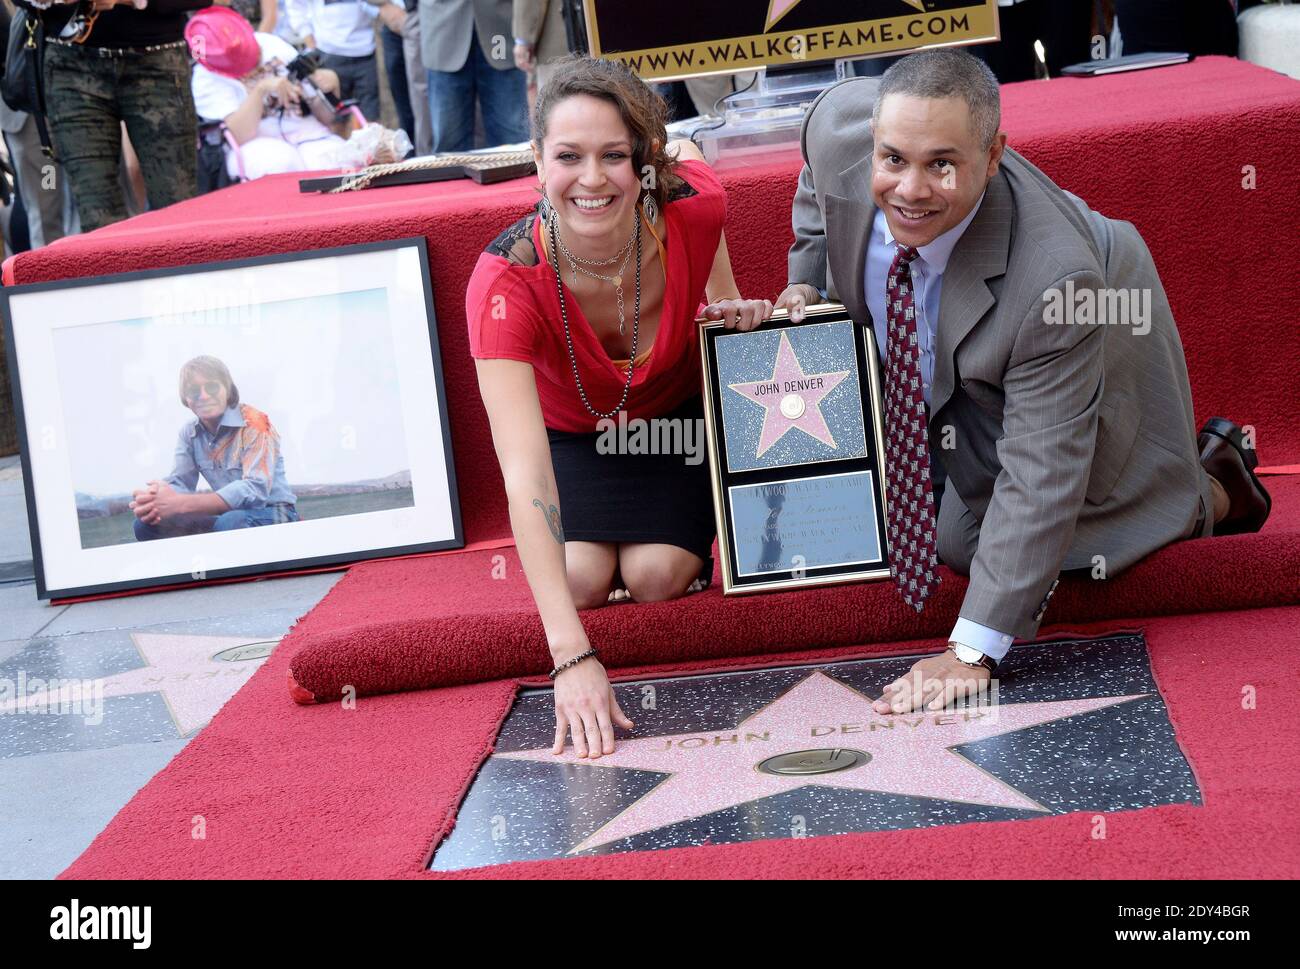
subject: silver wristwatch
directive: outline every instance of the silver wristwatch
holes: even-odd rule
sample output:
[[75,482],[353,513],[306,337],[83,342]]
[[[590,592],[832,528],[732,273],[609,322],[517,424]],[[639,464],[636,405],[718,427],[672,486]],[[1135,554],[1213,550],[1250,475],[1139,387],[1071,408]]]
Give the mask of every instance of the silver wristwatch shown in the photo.
[[997,661],[983,653],[967,645],[950,641],[949,646],[960,663],[973,667],[983,667],[993,674],[997,665]]

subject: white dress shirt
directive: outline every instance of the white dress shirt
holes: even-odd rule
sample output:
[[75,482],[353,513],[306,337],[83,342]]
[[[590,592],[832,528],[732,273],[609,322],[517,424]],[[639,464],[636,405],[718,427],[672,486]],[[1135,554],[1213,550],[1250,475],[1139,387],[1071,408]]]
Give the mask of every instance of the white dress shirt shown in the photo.
[[[365,57],[375,53],[374,23],[380,8],[366,0],[286,0],[286,12],[290,27],[300,37],[313,36],[317,49],[325,53],[355,57]],[[405,6],[398,0],[389,1],[405,10]]]
[[[910,264],[917,324],[916,328],[924,399],[928,407],[930,401],[943,275],[955,245],[977,213],[983,200],[983,194],[963,221],[925,246],[918,247],[918,256]],[[864,270],[864,290],[878,346],[883,357],[887,351],[886,279],[896,251],[896,246],[883,209],[877,208],[867,249]],[[959,616],[949,639],[974,648],[999,662],[1009,650],[1014,637]]]

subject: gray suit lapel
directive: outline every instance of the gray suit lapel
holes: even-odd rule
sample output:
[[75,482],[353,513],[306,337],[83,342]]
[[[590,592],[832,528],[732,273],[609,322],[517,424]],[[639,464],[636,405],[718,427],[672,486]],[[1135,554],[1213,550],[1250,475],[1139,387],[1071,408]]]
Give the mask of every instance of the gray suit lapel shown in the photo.
[[994,298],[986,283],[988,279],[1003,275],[1006,271],[1014,206],[1005,176],[1000,170],[989,182],[980,209],[955,246],[943,276],[930,414],[934,414],[946,404],[955,388],[955,350],[994,303]]
[[828,260],[837,295],[847,308],[853,319],[861,324],[869,324],[872,320],[865,300],[864,277],[865,259],[876,209],[872,201],[871,186],[872,158],[868,155],[838,175],[847,195],[826,194],[826,223]]

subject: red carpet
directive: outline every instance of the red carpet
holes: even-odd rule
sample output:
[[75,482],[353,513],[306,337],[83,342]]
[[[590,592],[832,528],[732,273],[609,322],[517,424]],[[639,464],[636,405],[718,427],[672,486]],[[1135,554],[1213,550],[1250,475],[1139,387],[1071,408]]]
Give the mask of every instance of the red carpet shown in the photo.
[[[1094,79],[1059,79],[1010,85],[1003,89],[1004,121],[1012,145],[1103,214],[1133,221],[1152,250],[1183,338],[1199,424],[1217,413],[1257,427],[1262,464],[1300,462],[1296,369],[1300,358],[1300,283],[1293,246],[1300,173],[1289,152],[1300,123],[1300,82],[1232,59],[1209,57],[1185,65]],[[5,263],[5,284],[46,281],[415,236],[427,238],[467,542],[509,534],[504,494],[467,344],[463,302],[466,283],[481,249],[536,200],[533,178],[484,187],[467,182],[386,188],[339,196],[299,195],[296,175],[268,178],[183,203],[13,258]],[[797,153],[784,152],[761,164],[719,168],[729,198],[728,241],[741,292],[774,297],[784,286],[791,232],[789,215],[799,164]],[[1243,167],[1254,166],[1256,189],[1242,189]]]
[[[1108,814],[1106,839],[1093,839],[1094,815],[1085,812],[1037,819],[524,863],[445,875],[423,871],[434,845],[451,827],[456,805],[489,749],[515,689],[512,681],[503,681],[362,699],[352,711],[335,704],[302,707],[288,702],[283,692],[291,645],[282,646],[200,734],[122,810],[62,878],[258,878],[609,877],[640,878],[722,877],[1097,878],[1294,878],[1300,876],[1300,817],[1294,809],[1300,782],[1300,721],[1294,715],[1296,636],[1300,607],[1090,624],[1075,631],[1096,634],[1130,627],[1145,630],[1155,676],[1177,735],[1202,789],[1204,806],[1169,806]],[[907,652],[938,645],[933,641],[765,658],[765,662]],[[1256,708],[1242,709],[1242,689],[1248,684],[1257,690]],[[191,838],[191,818],[206,818],[206,840]],[[701,664],[660,667],[663,674]],[[745,665],[741,659],[709,666]]]
[[[336,699],[345,684],[364,695],[544,673],[549,668],[545,637],[513,547],[426,559],[365,564],[352,568],[292,634],[292,679],[299,702]],[[723,599],[719,577],[708,591],[668,602],[597,609],[584,614],[584,626],[610,665],[618,666],[754,655],[785,650],[944,636],[954,624],[968,581],[944,567],[942,584],[920,615],[905,606],[890,583],[879,582]],[[1265,478],[1274,500],[1271,518],[1261,534],[1212,538],[1172,544],[1104,583],[1085,578],[1064,577],[1051,602],[1048,619],[1058,623],[1300,603],[1300,476]],[[505,578],[492,579],[494,559],[504,564]]]

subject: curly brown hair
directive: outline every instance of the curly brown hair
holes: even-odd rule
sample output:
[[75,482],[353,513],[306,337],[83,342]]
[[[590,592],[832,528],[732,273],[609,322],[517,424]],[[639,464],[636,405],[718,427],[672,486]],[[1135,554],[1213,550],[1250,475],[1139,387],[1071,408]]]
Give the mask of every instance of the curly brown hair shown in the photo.
[[651,167],[655,177],[647,189],[662,212],[666,204],[669,193],[682,182],[674,170],[678,162],[666,153],[668,139],[666,128],[668,109],[664,101],[622,63],[596,59],[579,55],[570,55],[555,62],[555,71],[538,94],[531,121],[533,142],[539,153],[546,136],[548,117],[557,104],[573,96],[585,95],[605,100],[616,107],[631,137],[633,167],[643,180]]

